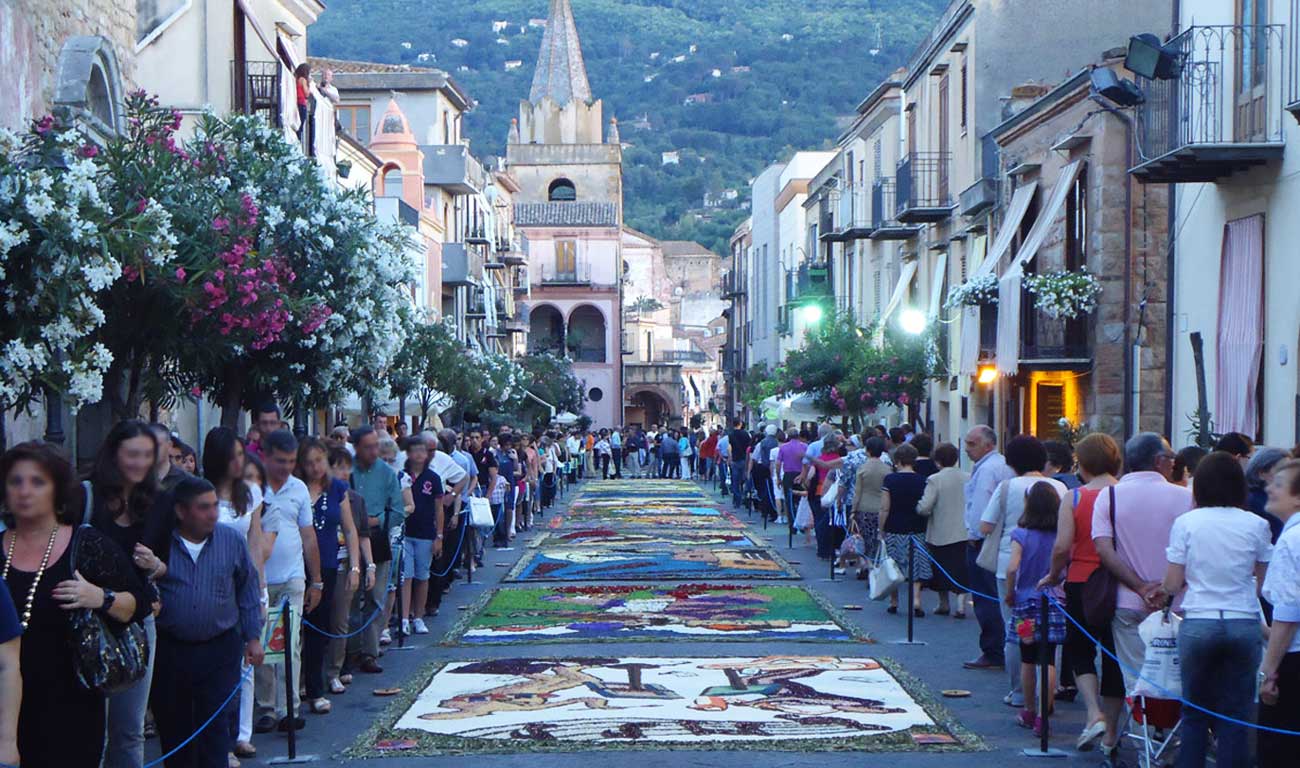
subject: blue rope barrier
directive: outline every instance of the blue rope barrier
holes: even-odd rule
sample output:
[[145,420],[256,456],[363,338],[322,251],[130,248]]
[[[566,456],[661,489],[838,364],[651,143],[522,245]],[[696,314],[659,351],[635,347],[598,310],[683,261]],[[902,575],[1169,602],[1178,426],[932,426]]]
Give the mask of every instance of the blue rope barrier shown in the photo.
[[[1163,694],[1172,694],[1167,689],[1142,675],[1140,670],[1134,670],[1125,664],[1075,619],[1051,594],[1044,590],[1042,594],[1061,611],[1068,621],[1072,624],[1103,653],[1112,659],[1126,672],[1152,686]],[[1281,729],[1241,720],[1209,709],[1180,696],[1166,695],[1161,698],[1178,701],[1183,705],[1222,721],[1258,730],[1286,736],[1300,736],[1300,731]],[[918,548],[952,583],[962,588],[968,593],[996,601],[1000,599],[967,588],[950,574],[926,549]]]
[[371,615],[359,628],[346,634],[334,634],[326,631],[318,627],[303,617],[302,624],[319,634],[331,639],[341,640],[350,638],[360,634],[383,612],[383,607],[379,606]]

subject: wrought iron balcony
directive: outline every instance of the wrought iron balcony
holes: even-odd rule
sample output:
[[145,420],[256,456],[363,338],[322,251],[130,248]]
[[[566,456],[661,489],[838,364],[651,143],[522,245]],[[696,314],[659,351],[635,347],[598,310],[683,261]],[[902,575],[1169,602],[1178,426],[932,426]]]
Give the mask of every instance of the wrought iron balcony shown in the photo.
[[562,269],[555,264],[543,265],[541,279],[542,285],[589,285],[591,281],[591,269],[589,263],[579,262]]
[[872,231],[869,238],[877,240],[905,240],[914,237],[921,227],[899,221],[896,216],[897,207],[895,203],[896,197],[895,180],[891,178],[883,178],[872,186]]
[[709,357],[707,353],[697,350],[667,350],[659,353],[658,358],[659,362],[674,363],[690,363],[701,364],[709,362]]
[[1088,317],[1066,319],[1054,318],[1034,308],[1034,296],[1025,290],[1021,303],[1021,331],[1020,362],[1022,367],[1039,370],[1087,370],[1091,365],[1091,349]]
[[896,217],[899,222],[910,224],[940,222],[950,217],[955,206],[950,189],[951,152],[920,152],[910,154],[898,164],[896,182]]
[[1285,24],[1252,25],[1192,26],[1162,46],[1175,57],[1172,78],[1137,81],[1146,99],[1136,107],[1135,139],[1138,164],[1130,172],[1146,183],[1193,183],[1218,181],[1234,173],[1278,159],[1284,151],[1283,109],[1286,96],[1294,91],[1294,65],[1289,65]]
[[481,224],[471,225],[466,227],[464,239],[466,243],[473,245],[491,245],[492,242],[488,235],[485,227]]
[[854,184],[837,191],[837,197],[833,198],[833,221],[829,234],[821,236],[824,241],[845,242],[869,238],[874,228],[871,217],[871,189],[864,184]]
[[727,300],[744,297],[746,293],[745,281],[733,273],[724,277],[722,281],[722,299]]
[[[234,107],[236,111],[246,114],[263,116],[271,126],[281,127],[281,109],[280,64],[276,61],[251,61],[239,62],[231,61]],[[241,62],[243,68],[243,78],[239,73]]]

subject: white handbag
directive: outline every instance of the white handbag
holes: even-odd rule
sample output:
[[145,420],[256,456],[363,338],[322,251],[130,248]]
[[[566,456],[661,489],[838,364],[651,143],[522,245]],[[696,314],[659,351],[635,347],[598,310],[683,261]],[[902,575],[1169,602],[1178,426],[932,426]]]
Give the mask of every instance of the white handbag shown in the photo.
[[814,519],[811,507],[806,497],[800,497],[798,504],[796,517],[794,523],[794,529],[802,531],[808,530],[814,526]]
[[889,555],[883,540],[879,546],[875,565],[869,573],[869,595],[872,600],[881,600],[886,598],[899,586],[905,582],[905,578],[895,561]]
[[469,501],[469,521],[471,526],[480,530],[492,530],[496,526],[488,499],[481,497],[472,497]]
[[834,507],[838,500],[839,494],[839,476],[837,472],[834,479],[827,482],[820,498],[822,508],[829,511]]

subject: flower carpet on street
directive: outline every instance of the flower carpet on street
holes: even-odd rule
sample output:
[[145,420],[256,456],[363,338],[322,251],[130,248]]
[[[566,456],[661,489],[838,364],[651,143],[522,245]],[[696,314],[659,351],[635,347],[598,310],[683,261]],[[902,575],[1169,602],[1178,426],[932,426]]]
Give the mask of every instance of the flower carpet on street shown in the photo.
[[685,528],[717,530],[742,528],[745,524],[730,513],[703,507],[678,507],[613,506],[605,508],[589,507],[577,508],[570,513],[551,519],[547,526],[553,530],[586,529],[595,526],[623,529],[632,528],[664,528],[681,529]]
[[641,530],[615,529],[605,526],[546,532],[530,543],[531,547],[551,546],[574,547],[612,547],[634,545],[652,545],[659,544],[693,546],[729,545],[736,546],[758,545],[747,533],[739,530],[717,530],[713,529],[695,530],[678,530],[665,526],[666,530]]
[[845,750],[965,750],[982,748],[979,740],[952,723],[940,706],[923,703],[905,676],[896,674],[883,662],[869,658],[770,655],[766,656],[707,658],[633,657],[518,658],[448,663],[433,670],[426,685],[415,696],[398,702],[384,721],[392,724],[369,732],[361,753],[376,754],[376,746],[396,738],[411,740],[416,748],[431,753],[458,751],[515,752],[575,749],[655,748]]
[[752,641],[849,641],[863,638],[834,619],[832,609],[802,587],[686,584],[663,587],[634,585],[582,585],[535,588],[500,589],[490,594],[482,610],[465,621],[444,642],[472,645],[583,641],[659,641],[663,640]]
[[528,552],[504,580],[513,582],[556,581],[640,580],[657,581],[669,579],[793,579],[799,576],[774,551],[765,547],[713,547],[634,546],[626,548],[542,548]]

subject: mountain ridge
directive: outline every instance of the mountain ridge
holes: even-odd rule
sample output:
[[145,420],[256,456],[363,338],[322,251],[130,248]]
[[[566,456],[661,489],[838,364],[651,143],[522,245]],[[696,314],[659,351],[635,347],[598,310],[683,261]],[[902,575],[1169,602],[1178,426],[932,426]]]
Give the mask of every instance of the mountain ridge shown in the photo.
[[[604,102],[605,118],[618,117],[624,145],[625,223],[661,240],[695,240],[719,254],[727,254],[729,236],[745,216],[746,185],[764,166],[788,157],[795,149],[829,149],[862,98],[907,59],[947,0],[807,0],[797,12],[778,0],[572,0],[593,97]],[[433,4],[409,0],[332,0],[311,32],[311,55],[439,68],[449,73],[477,102],[465,118],[464,132],[479,157],[503,154],[508,129],[530,87],[548,7],[545,0],[502,0]]]

